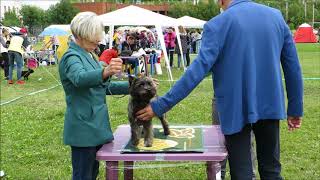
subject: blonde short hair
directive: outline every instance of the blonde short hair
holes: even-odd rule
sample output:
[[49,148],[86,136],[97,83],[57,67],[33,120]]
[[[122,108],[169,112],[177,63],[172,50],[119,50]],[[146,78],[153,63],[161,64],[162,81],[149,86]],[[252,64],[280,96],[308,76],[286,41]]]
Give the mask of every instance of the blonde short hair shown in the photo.
[[102,21],[95,13],[91,12],[80,12],[75,16],[71,22],[70,28],[72,33],[76,39],[79,38],[85,39],[91,41],[102,40],[103,36],[104,28]]

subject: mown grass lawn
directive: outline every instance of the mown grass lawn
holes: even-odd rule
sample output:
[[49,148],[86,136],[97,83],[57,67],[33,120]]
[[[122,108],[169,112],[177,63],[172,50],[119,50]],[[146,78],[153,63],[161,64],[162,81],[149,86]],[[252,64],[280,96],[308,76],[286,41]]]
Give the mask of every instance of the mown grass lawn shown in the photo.
[[[56,65],[47,67],[39,67],[30,77],[24,86],[13,85],[9,87],[3,79],[3,74],[1,70],[1,104],[17,98],[19,99],[1,106],[1,163],[0,170],[4,171],[7,179],[71,179],[70,148],[62,144],[63,120],[65,109],[64,93],[62,87],[57,85],[59,81]],[[281,124],[281,148],[282,174],[284,179],[293,180],[307,179],[312,180],[320,179],[320,124],[320,44],[297,44],[304,77],[304,118],[302,128],[294,132],[288,132],[285,120]],[[213,93],[211,77],[207,77],[188,97],[167,113],[171,125],[176,124],[192,124],[197,125],[202,124],[206,125],[211,124],[211,100]],[[174,163],[163,162],[149,163],[137,163],[139,168],[134,171],[134,178],[144,180],[157,180],[162,179],[183,180],[206,179],[205,167],[204,163],[194,163],[190,162]],[[127,107],[128,97],[112,96],[107,96],[111,122],[113,131],[121,124],[127,124]],[[158,94],[163,95],[174,84],[169,81],[163,66],[164,75],[156,77],[161,81]],[[174,79],[178,79],[183,72],[173,68]],[[104,163],[101,164],[99,179],[104,179]],[[52,89],[31,95],[27,94],[52,87]],[[176,165],[178,167],[170,167]]]

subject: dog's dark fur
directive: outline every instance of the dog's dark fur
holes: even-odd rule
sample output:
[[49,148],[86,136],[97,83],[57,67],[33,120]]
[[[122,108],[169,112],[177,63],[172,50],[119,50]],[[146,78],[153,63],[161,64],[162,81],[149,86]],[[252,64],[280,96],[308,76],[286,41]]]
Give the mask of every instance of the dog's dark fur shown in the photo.
[[31,74],[35,71],[33,69],[29,69],[26,71],[22,71],[22,72],[21,76],[24,77],[24,80],[28,80],[28,78],[30,75]]
[[[137,119],[135,114],[140,110],[146,107],[150,102],[150,100],[156,96],[156,86],[152,78],[146,77],[139,78],[129,77],[129,91],[130,97],[128,107],[128,116],[131,128],[131,141],[134,146],[138,145],[140,137],[144,134],[144,146],[151,147],[153,143],[153,131],[152,120],[144,121]],[[164,114],[163,116],[159,118],[163,127],[165,136],[170,134],[169,125]],[[143,131],[141,127],[141,126],[143,126]]]

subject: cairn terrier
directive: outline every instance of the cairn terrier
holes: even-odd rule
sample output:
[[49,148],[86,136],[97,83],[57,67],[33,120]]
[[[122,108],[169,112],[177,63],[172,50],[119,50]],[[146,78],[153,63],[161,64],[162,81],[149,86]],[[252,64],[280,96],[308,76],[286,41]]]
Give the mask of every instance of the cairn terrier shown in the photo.
[[[137,146],[139,142],[140,137],[144,136],[144,147],[151,147],[153,143],[153,135],[154,137],[153,131],[152,120],[144,121],[137,119],[135,114],[140,110],[146,107],[150,102],[152,98],[156,97],[156,85],[152,78],[148,77],[143,77],[139,78],[133,77],[129,77],[129,93],[130,95],[128,107],[128,118],[130,123],[131,129],[131,141],[132,145]],[[161,122],[165,135],[170,135],[169,125],[164,114],[163,116],[159,118]],[[140,127],[143,126],[143,130],[142,127]]]

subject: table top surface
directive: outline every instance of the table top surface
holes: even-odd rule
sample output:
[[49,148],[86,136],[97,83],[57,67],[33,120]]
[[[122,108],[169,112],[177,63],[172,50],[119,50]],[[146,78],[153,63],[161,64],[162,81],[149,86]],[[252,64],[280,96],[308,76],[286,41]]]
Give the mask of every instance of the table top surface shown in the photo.
[[121,150],[127,143],[130,139],[131,134],[129,125],[120,125],[117,129],[114,134],[114,141],[108,144],[104,144],[102,148],[98,151],[96,156],[97,160],[112,161],[221,161],[225,159],[227,155],[227,152],[224,143],[224,137],[220,130],[220,126],[189,126],[192,127],[201,127],[203,130],[203,145],[204,153],[135,153],[121,154]]

